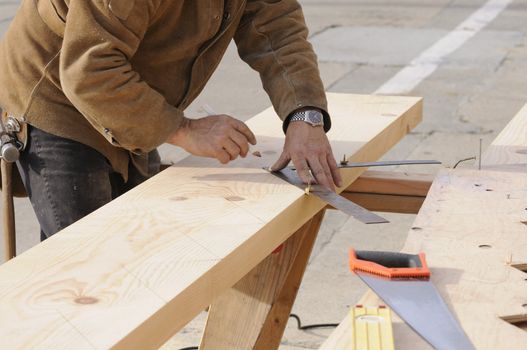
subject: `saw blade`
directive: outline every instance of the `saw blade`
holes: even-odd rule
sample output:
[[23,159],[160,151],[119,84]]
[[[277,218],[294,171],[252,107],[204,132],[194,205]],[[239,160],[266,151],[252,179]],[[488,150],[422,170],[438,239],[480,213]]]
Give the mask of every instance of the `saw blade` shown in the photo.
[[382,300],[425,340],[437,350],[476,350],[471,342],[433,285],[431,281],[419,279],[386,279],[361,272],[355,272]]
[[[371,224],[388,223],[389,221],[382,217],[376,214],[371,212],[357,204],[319,185],[312,185],[309,194],[311,194],[318,197],[335,208],[366,224]],[[271,171],[269,172],[283,180],[304,190],[306,186],[293,169],[289,168],[286,168],[280,171]]]

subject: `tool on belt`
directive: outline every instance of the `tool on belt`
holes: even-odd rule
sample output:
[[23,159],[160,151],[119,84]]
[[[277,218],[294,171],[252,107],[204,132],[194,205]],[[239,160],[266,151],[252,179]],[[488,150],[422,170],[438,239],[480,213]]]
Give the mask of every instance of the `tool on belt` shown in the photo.
[[474,347],[430,280],[431,273],[427,266],[424,253],[416,255],[392,252],[360,251],[350,250],[350,268],[365,283],[415,331],[425,340],[437,350],[474,350]]
[[[388,223],[389,221],[382,217],[376,214],[371,212],[346,198],[320,185],[314,185],[308,184],[307,189],[306,186],[296,173],[295,168],[288,167],[278,171],[270,171],[268,167],[266,169],[279,178],[304,190],[307,194],[317,196],[325,202],[360,221],[366,224],[371,224]],[[339,168],[377,167],[382,166],[407,165],[441,164],[439,161],[431,160],[399,160],[397,161],[390,161],[370,162],[356,163],[344,161],[340,163]]]
[[2,187],[3,221],[3,228],[5,259],[8,260],[12,258],[16,255],[15,226],[15,221],[13,195],[13,176],[12,178],[13,165],[19,158],[23,145],[17,138],[17,133],[21,132],[21,124],[13,117],[9,116],[5,123],[0,117],[0,124],[1,128],[0,135],[0,151],[1,165]]

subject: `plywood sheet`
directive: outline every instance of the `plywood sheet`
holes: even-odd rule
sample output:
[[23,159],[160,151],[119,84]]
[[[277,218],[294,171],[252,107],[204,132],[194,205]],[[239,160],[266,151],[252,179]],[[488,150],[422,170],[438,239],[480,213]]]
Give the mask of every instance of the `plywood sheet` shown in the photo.
[[[104,348],[141,349],[157,348],[202,310],[259,263],[276,247],[325,206],[323,202],[261,170],[277,159],[283,143],[281,123],[270,109],[248,121],[259,141],[257,148],[264,156],[260,158],[251,156],[222,167],[216,161],[191,157],[170,168],[47,240],[0,267],[0,337],[3,349],[32,349],[40,347],[58,349]],[[334,125],[330,135],[336,154],[346,153],[353,161],[376,160],[420,121],[422,108],[420,99],[408,97],[389,97],[328,94]],[[363,169],[343,173],[345,188],[358,177]]]
[[[492,144],[483,156],[483,170],[443,170],[438,174],[409,234],[403,251],[408,253],[425,252],[432,272],[432,280],[458,319],[477,349],[527,349],[527,332],[523,329],[527,320],[526,302],[527,286],[527,248],[527,105],[513,119]],[[423,340],[419,339],[411,329],[396,319],[394,330],[397,349],[432,349]],[[322,349],[330,349],[333,344],[340,344],[347,339],[349,332],[347,319],[324,345]],[[370,291],[359,303],[377,305],[382,302]],[[334,349],[349,349],[344,347],[334,347]]]
[[[526,274],[513,266],[527,263],[527,212],[527,174],[470,170],[444,170],[439,173],[419,214],[410,232],[403,251],[408,253],[425,252],[431,269],[433,282],[475,345],[477,349],[527,348],[527,332],[503,320],[502,318],[527,319],[524,305],[527,292]],[[412,330],[397,320],[394,329],[397,349],[431,349],[421,340],[416,338]],[[329,349],[331,344],[337,344],[349,335],[350,329],[341,328],[322,349]],[[368,305],[379,305],[383,302],[370,295],[358,302]],[[334,349],[347,349],[345,346]]]
[[527,262],[527,226],[523,222],[527,220],[527,174],[465,170],[461,171],[443,171],[437,177],[424,206],[414,224],[404,248],[405,252],[425,251],[433,275],[432,280],[454,312],[477,349],[496,349],[505,348],[518,349],[527,348],[527,332],[500,319],[506,316],[525,315],[525,296],[527,292],[526,274],[511,265]]

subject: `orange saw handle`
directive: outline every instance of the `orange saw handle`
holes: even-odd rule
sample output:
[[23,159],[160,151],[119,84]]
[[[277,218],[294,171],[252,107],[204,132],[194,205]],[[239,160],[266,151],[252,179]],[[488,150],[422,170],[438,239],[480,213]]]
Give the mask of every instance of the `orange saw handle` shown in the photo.
[[426,261],[424,252],[417,255],[394,252],[366,251],[356,251],[351,247],[349,256],[350,269],[354,272],[363,272],[388,278],[430,278],[430,273]]

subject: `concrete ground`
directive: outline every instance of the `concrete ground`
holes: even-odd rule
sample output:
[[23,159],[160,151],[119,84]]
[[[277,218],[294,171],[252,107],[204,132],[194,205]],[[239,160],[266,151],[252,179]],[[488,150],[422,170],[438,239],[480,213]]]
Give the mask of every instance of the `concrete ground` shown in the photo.
[[[477,155],[480,138],[485,148],[527,100],[527,0],[515,0],[485,28],[444,59],[437,70],[407,94],[425,97],[425,121],[389,153],[385,159],[418,158],[439,159],[449,168],[459,160]],[[480,0],[301,0],[315,49],[319,57],[321,74],[328,91],[369,94],[375,91],[417,56],[452,30],[487,1]],[[304,324],[338,322],[344,317],[349,308],[366,290],[348,271],[346,251],[350,245],[363,249],[396,250],[401,248],[414,217],[410,215],[385,215],[392,223],[379,226],[364,226],[338,212],[329,212],[324,222],[293,311],[300,316]],[[231,47],[207,88],[187,111],[187,115],[204,115],[201,107],[205,102],[220,112],[230,114],[244,120],[270,105],[256,74],[237,58],[235,48]],[[16,200],[19,254],[38,243],[38,226],[28,200]],[[297,330],[292,320],[287,328],[281,349],[317,349],[331,331],[322,329],[305,332]],[[175,349],[198,344],[205,315],[200,315],[167,344],[166,348]],[[0,0],[0,33],[4,32],[20,1]],[[161,147],[164,160],[175,160],[182,154],[172,147]],[[411,171],[436,172],[438,167],[421,167]],[[473,166],[470,162],[460,166]]]

